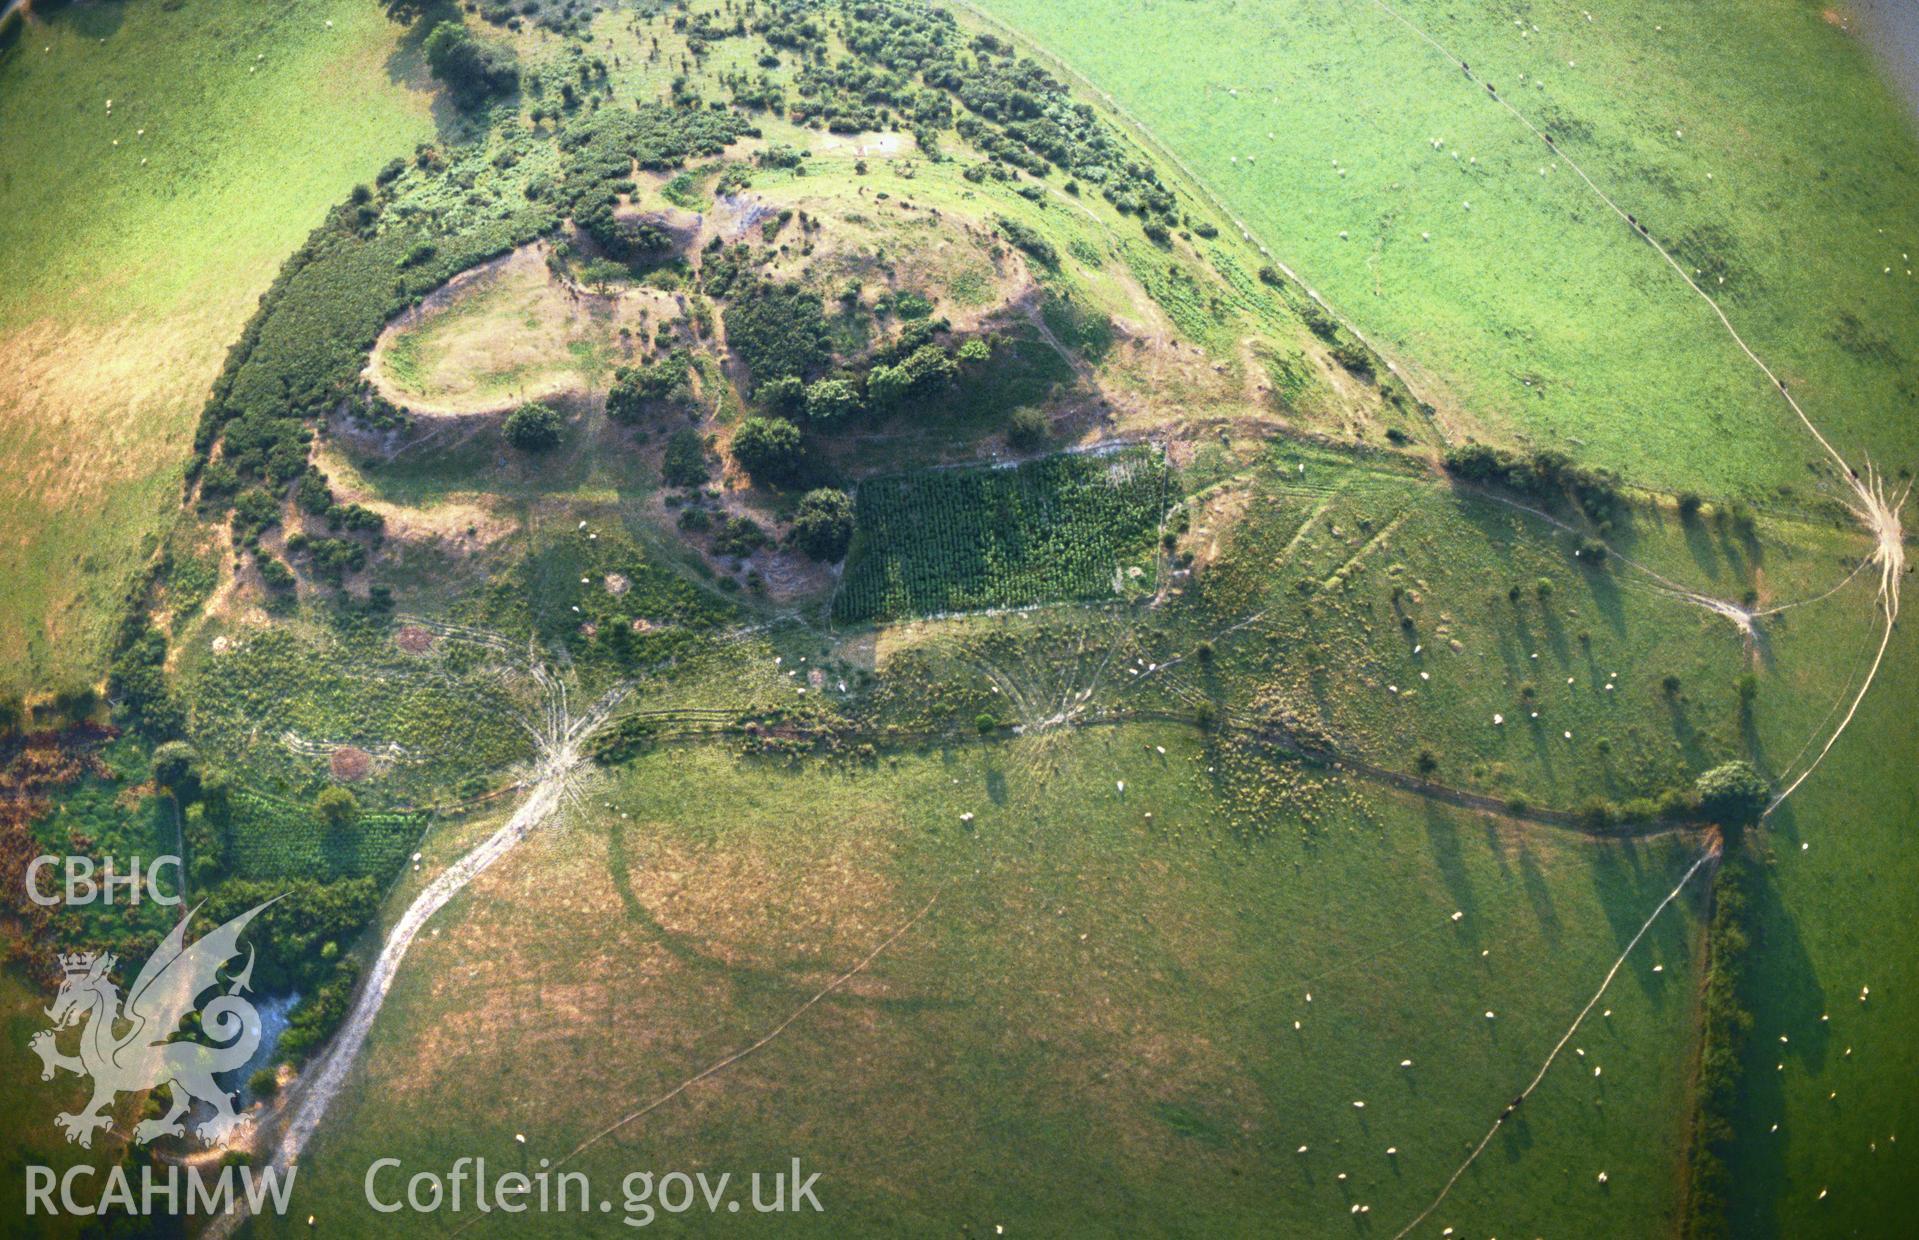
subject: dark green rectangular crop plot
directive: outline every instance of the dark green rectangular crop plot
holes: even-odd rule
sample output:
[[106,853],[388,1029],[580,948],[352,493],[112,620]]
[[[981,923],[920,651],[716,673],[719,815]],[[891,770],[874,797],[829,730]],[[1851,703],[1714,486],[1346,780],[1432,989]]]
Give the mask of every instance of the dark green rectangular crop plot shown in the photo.
[[1106,452],[1057,455],[1005,468],[924,471],[863,482],[856,498],[856,534],[833,609],[835,621],[855,623],[1082,598],[1109,597],[1125,591],[1128,567],[1144,566],[1163,515],[1168,467],[1157,449],[1141,446]]
[[383,882],[397,873],[425,830],[425,814],[404,812],[363,814],[350,825],[328,829],[308,807],[248,793],[233,796],[233,823],[225,834],[226,864],[232,874],[242,878],[311,878],[325,880],[369,876]]

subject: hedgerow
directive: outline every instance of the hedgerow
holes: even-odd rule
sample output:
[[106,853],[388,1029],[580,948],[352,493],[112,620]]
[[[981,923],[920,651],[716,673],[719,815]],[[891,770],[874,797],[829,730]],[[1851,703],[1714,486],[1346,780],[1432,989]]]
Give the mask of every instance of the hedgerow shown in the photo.
[[1618,479],[1610,471],[1579,466],[1563,453],[1545,448],[1526,455],[1470,442],[1447,449],[1444,459],[1445,469],[1454,476],[1470,482],[1498,486],[1551,503],[1569,501],[1594,521],[1605,521],[1623,498]]
[[1754,1021],[1744,995],[1749,951],[1748,907],[1755,876],[1752,863],[1739,845],[1737,832],[1728,834],[1726,856],[1715,873],[1712,888],[1713,910],[1707,933],[1707,973],[1701,1001],[1702,1029],[1694,1120],[1690,1140],[1687,1192],[1679,1231],[1684,1240],[1719,1240],[1731,1234],[1726,1209],[1731,1178],[1725,1160],[1735,1136],[1733,1124],[1741,1092],[1743,1053]]

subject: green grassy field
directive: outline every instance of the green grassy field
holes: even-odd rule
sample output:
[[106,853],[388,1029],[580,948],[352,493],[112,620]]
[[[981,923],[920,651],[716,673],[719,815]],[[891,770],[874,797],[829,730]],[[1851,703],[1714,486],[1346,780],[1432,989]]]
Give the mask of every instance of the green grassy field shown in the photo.
[[1166,142],[1263,242],[1380,342],[1444,408],[1449,425],[1571,450],[1647,483],[1753,496],[1819,485],[1806,469],[1818,449],[1700,301],[1564,164],[1485,94],[1490,81],[1686,262],[1846,453],[1905,468],[1916,460],[1909,413],[1919,392],[1914,250],[1919,250],[1919,164],[1910,127],[1862,48],[1805,0],[1774,0],[1727,9],[1664,3],[1584,13],[1572,2],[1454,11],[1413,0],[1396,7],[1471,64],[1474,82],[1376,4],[1348,0],[1282,5],[989,2],[981,6],[1053,49]]
[[[1853,724],[1827,760],[1770,821],[1766,886],[1758,903],[1752,1003],[1756,1019],[1747,1062],[1747,1087],[1731,1164],[1735,1177],[1731,1225],[1740,1236],[1889,1235],[1903,1231],[1919,1191],[1908,1133],[1919,1129],[1919,1098],[1909,1086],[1919,1068],[1910,1032],[1919,1021],[1919,960],[1911,949],[1913,927],[1919,924],[1919,865],[1909,835],[1919,809],[1919,777],[1913,769],[1911,714],[1919,647],[1906,627],[1897,632],[1884,670]],[[1835,672],[1861,673],[1878,636],[1859,618],[1849,628],[1803,629],[1778,643],[1780,667],[1828,666]],[[1790,756],[1818,734],[1810,718],[1797,729],[1765,733],[1767,752]],[[1835,675],[1816,691],[1829,705],[1839,697]]]
[[[1629,935],[1696,854],[1684,840],[1604,844],[1473,820],[1326,780],[1312,799],[1328,824],[1315,844],[1236,842],[1220,830],[1206,750],[1187,728],[1131,727],[885,759],[878,767],[784,769],[706,748],[645,758],[589,792],[590,810],[511,857],[450,908],[440,936],[419,941],[338,1112],[304,1162],[297,1213],[353,1226],[367,1160],[381,1154],[421,1169],[478,1153],[501,1165],[556,1155],[773,1026],[937,896],[933,911],[880,959],[758,1053],[593,1148],[576,1163],[607,1193],[629,1169],[767,1170],[795,1154],[822,1170],[827,1212],[810,1229],[1073,1231],[1117,1226],[1192,1235],[1257,1225],[1317,1234],[1350,1225],[1352,1205],[1369,1204],[1372,1227],[1395,1226],[1416,1212],[1542,1059]],[[1546,1228],[1576,1212],[1643,1235],[1671,1216],[1676,1188],[1666,1167],[1682,1130],[1669,1098],[1682,1088],[1690,1033],[1694,902],[1685,899],[1654,929],[1573,1051],[1442,1212],[1448,1223]]]
[[182,6],[158,4],[83,4],[35,20],[0,61],[0,192],[0,343],[10,360],[0,389],[0,669],[7,689],[35,690],[96,680],[126,582],[170,516],[195,419],[222,357],[280,262],[351,186],[436,133],[417,54],[375,4],[327,0],[261,6],[236,0]]

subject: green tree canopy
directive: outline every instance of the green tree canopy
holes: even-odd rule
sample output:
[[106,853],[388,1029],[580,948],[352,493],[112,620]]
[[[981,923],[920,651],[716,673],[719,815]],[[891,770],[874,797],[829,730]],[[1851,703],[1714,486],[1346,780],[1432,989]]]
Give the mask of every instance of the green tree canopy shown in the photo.
[[198,752],[184,741],[175,740],[164,743],[154,750],[152,762],[153,777],[156,783],[180,796],[182,800],[191,800],[198,787],[200,779]]
[[424,41],[424,51],[432,75],[447,85],[462,107],[472,107],[490,96],[510,91],[518,81],[518,64],[514,53],[506,46],[476,40],[460,20],[450,19],[435,26]]
[[688,426],[677,430],[669,437],[665,447],[662,464],[662,478],[668,485],[680,487],[696,487],[704,483],[708,477],[706,444],[698,432]]
[[521,451],[532,453],[546,452],[559,444],[562,421],[558,414],[548,406],[535,402],[522,405],[509,416],[504,425],[504,433],[508,443]]
[[832,488],[820,488],[808,492],[802,499],[793,520],[791,536],[795,544],[811,558],[828,563],[836,562],[845,556],[854,528],[854,507],[851,499],[844,491]]
[[817,381],[805,390],[805,406],[808,417],[817,422],[828,422],[852,417],[860,411],[863,403],[857,387],[849,380],[828,378]]
[[347,788],[336,786],[329,786],[321,791],[314,802],[314,809],[321,822],[330,830],[338,831],[351,826],[358,819],[360,808],[356,799]]
[[1735,760],[1709,770],[1700,776],[1695,784],[1702,813],[1723,825],[1742,826],[1756,822],[1765,809],[1771,794],[1770,786],[1748,762]]
[[737,462],[755,481],[778,484],[790,481],[796,476],[801,458],[801,436],[797,426],[784,418],[747,418],[734,437],[732,451]]

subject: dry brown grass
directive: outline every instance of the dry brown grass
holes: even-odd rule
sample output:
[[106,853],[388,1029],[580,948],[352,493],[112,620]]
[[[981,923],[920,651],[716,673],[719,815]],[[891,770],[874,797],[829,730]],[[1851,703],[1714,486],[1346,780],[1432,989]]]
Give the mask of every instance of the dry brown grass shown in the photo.
[[0,601],[0,661],[17,687],[44,687],[63,676],[92,679],[108,635],[119,585],[151,547],[146,540],[176,493],[179,466],[189,447],[194,416],[239,315],[202,303],[176,316],[133,316],[103,327],[43,317],[0,337],[12,377],[0,386],[0,476],[0,578],[9,584]]

